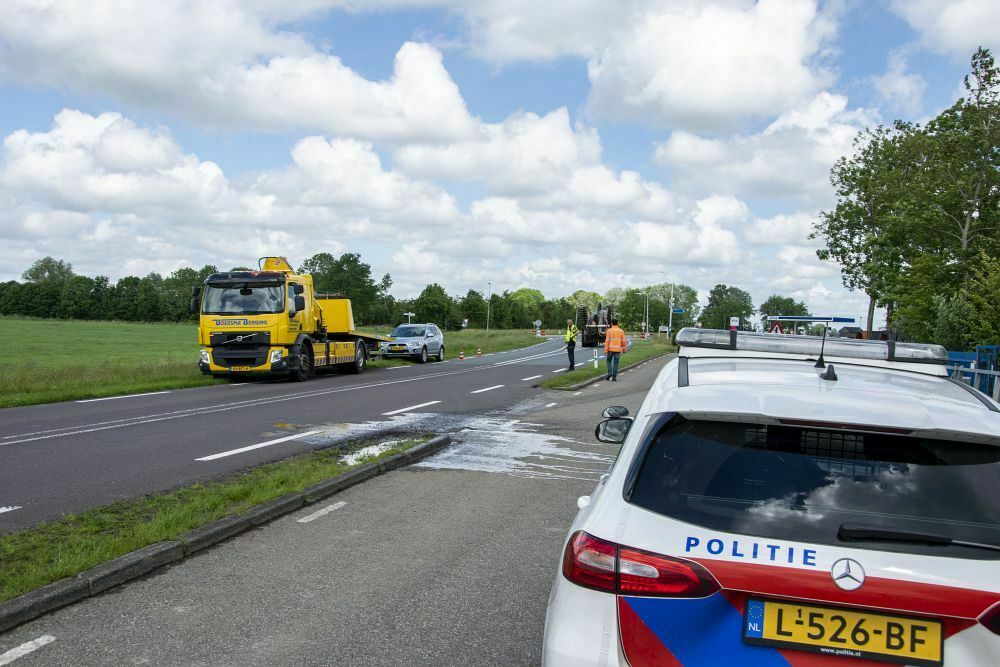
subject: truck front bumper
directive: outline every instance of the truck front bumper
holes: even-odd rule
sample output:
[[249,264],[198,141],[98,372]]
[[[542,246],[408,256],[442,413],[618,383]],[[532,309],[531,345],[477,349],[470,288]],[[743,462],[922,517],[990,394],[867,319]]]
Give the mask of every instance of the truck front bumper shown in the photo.
[[[227,375],[283,375],[299,369],[300,365],[300,356],[293,354],[284,354],[279,360],[255,366],[221,366],[214,363],[207,363],[199,360],[199,369],[203,374],[216,376]],[[211,357],[211,350],[208,351]]]

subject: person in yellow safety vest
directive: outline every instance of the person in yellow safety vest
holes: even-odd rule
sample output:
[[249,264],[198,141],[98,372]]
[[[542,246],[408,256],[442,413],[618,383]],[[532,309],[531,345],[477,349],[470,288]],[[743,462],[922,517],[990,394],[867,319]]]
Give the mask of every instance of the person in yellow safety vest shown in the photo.
[[606,380],[617,381],[619,362],[621,354],[627,351],[627,340],[624,332],[618,325],[618,319],[611,319],[611,327],[606,330],[604,347],[606,356],[607,375]]
[[579,332],[572,319],[567,319],[567,325],[565,339],[569,362],[569,366],[568,370],[571,371],[575,369],[575,354],[576,338]]

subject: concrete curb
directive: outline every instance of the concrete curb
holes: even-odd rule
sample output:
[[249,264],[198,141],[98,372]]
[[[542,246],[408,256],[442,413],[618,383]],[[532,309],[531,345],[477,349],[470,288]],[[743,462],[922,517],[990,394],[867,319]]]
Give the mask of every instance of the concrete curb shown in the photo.
[[317,483],[299,493],[292,493],[256,506],[243,514],[228,516],[185,533],[178,540],[155,543],[96,566],[78,574],[52,583],[0,604],[0,634],[42,615],[98,594],[120,584],[142,577],[163,566],[180,561],[229,538],[278,518],[384,473],[420,460],[438,452],[451,442],[450,435],[439,435],[422,444],[378,462],[365,465],[340,476]]
[[[576,384],[564,387],[556,387],[551,389],[558,391],[576,391],[585,387],[605,380],[605,376],[599,376],[597,377],[588,379]],[[677,352],[669,352],[651,357],[627,366],[623,366],[619,368],[619,372],[630,368],[634,368],[654,360],[674,354]]]

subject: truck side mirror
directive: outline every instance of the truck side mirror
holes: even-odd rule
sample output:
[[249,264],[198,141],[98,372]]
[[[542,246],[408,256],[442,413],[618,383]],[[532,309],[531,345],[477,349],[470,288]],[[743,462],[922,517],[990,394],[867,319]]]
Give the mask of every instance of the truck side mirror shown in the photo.
[[192,287],[192,292],[191,290],[192,297],[196,298],[200,296],[201,291],[201,287],[196,285]]
[[[304,296],[298,295],[294,297],[294,304],[296,312],[305,310],[305,300]],[[300,288],[302,286],[296,286]]]
[[296,295],[300,295],[304,293],[304,286],[300,284],[294,284],[293,286],[294,292]]
[[199,301],[197,297],[190,299],[189,308],[190,312],[194,314],[198,314],[200,309],[199,308]]

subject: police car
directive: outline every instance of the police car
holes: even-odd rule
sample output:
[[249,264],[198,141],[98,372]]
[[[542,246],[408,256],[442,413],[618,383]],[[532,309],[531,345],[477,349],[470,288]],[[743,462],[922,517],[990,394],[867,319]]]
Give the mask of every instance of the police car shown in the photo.
[[609,408],[596,430],[599,440],[623,443],[616,461],[591,495],[579,499],[581,510],[569,531],[548,606],[544,640],[544,665],[830,666],[895,664],[965,666],[1000,665],[1000,405],[948,375],[941,346],[685,329],[678,333],[679,357],[666,364],[633,420],[624,408]]

